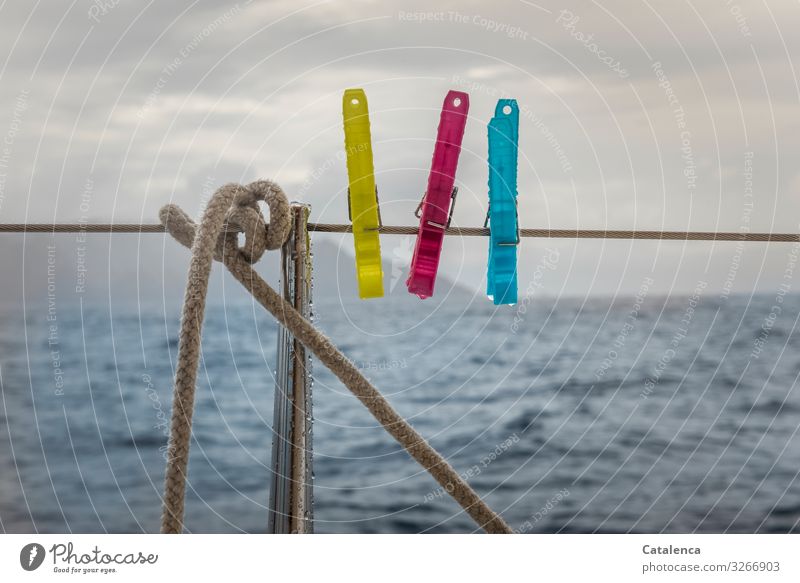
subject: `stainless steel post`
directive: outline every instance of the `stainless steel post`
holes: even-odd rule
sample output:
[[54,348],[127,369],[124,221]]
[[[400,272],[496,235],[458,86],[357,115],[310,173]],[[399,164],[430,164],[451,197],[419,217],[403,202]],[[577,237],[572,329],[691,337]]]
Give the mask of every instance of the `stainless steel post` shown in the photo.
[[[282,325],[278,331],[275,387],[271,479],[268,518],[268,533],[313,533],[312,400],[311,360],[304,348]],[[281,250],[281,287],[283,295],[306,318],[311,318],[312,274],[310,243],[307,227],[310,206],[292,203],[293,225],[292,232]]]

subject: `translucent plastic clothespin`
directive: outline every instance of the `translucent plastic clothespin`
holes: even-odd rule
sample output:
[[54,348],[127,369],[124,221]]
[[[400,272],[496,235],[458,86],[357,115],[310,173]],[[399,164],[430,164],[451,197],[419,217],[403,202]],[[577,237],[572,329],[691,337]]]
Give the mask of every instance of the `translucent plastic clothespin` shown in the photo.
[[443,104],[426,192],[415,213],[420,220],[420,224],[408,279],[406,283],[409,291],[423,299],[433,295],[436,276],[445,232],[451,221],[457,190],[454,186],[456,170],[469,108],[469,97],[465,92],[449,91]]
[[489,204],[486,220],[490,228],[487,281],[487,295],[496,305],[517,303],[518,290],[517,277],[517,249],[520,240],[519,235],[517,200],[517,171],[519,112],[516,100],[508,99],[499,99],[496,107],[495,114],[488,125]]
[[352,223],[359,294],[361,299],[383,297],[383,276],[379,236],[379,229],[381,222],[377,188],[375,182],[369,117],[367,100],[363,89],[349,89],[344,92],[343,101],[343,113],[347,167],[349,180],[348,199],[348,214]]

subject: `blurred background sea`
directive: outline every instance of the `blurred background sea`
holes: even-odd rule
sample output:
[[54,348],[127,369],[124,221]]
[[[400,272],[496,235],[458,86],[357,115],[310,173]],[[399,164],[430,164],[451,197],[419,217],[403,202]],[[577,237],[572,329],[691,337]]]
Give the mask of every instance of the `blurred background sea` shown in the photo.
[[[649,293],[647,283],[616,297],[548,297],[521,283],[519,306],[498,306],[443,279],[433,299],[422,302],[408,295],[387,264],[387,299],[358,302],[351,280],[352,261],[322,244],[315,255],[315,321],[515,529],[534,532],[797,532],[800,519],[800,397],[795,389],[800,368],[800,337],[796,332],[800,295],[782,295],[776,315],[776,294],[723,296],[701,285],[695,294],[666,296]],[[46,282],[0,312],[0,526],[4,532],[157,532],[180,311],[180,294],[147,305],[94,294],[67,301],[75,275],[68,269],[49,302]],[[186,526],[192,532],[262,532],[266,530],[275,356],[276,323],[216,269],[212,304],[207,311],[191,454]],[[472,532],[474,524],[392,440],[348,391],[321,364],[314,367],[315,528],[317,532]]]

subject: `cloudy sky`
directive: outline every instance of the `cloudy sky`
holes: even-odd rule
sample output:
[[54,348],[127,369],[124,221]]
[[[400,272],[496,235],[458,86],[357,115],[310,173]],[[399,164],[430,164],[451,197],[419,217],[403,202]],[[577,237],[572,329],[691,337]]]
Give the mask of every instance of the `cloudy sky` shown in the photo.
[[[294,199],[312,203],[316,222],[346,222],[346,171],[342,156],[341,94],[347,87],[364,87],[370,104],[377,178],[385,224],[410,224],[427,176],[441,101],[451,87],[470,92],[470,114],[457,179],[461,191],[453,222],[460,226],[482,225],[487,199],[486,124],[499,97],[517,98],[521,111],[519,181],[521,222],[524,227],[792,231],[800,230],[800,166],[800,94],[796,63],[800,50],[800,3],[729,0],[709,2],[604,0],[597,2],[445,2],[291,1],[247,2],[47,1],[0,3],[0,221],[97,221],[156,222],[158,208],[171,200],[196,216],[216,184],[267,177],[277,180]],[[782,281],[791,245],[716,243],[526,240],[520,248],[520,288],[536,280],[547,294],[632,293],[650,276],[659,292],[687,292],[702,279],[714,290],[773,292]],[[446,244],[442,270],[470,290],[483,288],[487,242],[450,238]],[[384,257],[400,257],[407,252],[408,240],[383,237]],[[542,268],[544,256],[558,256],[557,265]],[[346,238],[327,236],[349,248]]]

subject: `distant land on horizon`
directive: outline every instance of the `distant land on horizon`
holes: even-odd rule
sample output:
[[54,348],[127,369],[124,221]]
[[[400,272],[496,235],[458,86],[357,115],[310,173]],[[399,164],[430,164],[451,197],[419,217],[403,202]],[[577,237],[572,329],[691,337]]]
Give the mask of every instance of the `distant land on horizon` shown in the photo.
[[[149,304],[156,303],[179,304],[183,297],[190,256],[189,251],[167,236],[126,234],[92,234],[81,240],[74,234],[25,234],[0,237],[0,259],[7,268],[7,276],[0,280],[0,301],[5,305],[18,305],[47,303],[52,295],[59,304],[77,304],[82,297],[84,302],[136,303]],[[337,239],[330,237],[315,237],[312,246],[315,299],[337,298],[342,302],[359,301],[352,239],[347,235]],[[421,301],[407,292],[405,286],[414,238],[409,238],[411,242],[398,248],[385,250],[383,262],[385,301]],[[209,304],[249,299],[247,292],[217,263],[212,271],[209,294]],[[437,283],[435,296],[425,302],[436,303],[442,299],[468,301],[475,295],[472,291],[440,274]],[[279,251],[266,252],[255,268],[272,286],[277,286],[279,273]]]
[[[0,306],[13,309],[45,305],[54,297],[59,306],[77,305],[80,301],[111,305],[151,307],[162,305],[166,311],[179,310],[183,298],[190,256],[189,251],[166,235],[143,234],[90,234],[81,241],[76,234],[25,233],[0,235],[0,260],[7,269],[0,280]],[[414,240],[413,236],[382,239],[385,298],[364,301],[372,304],[402,302],[415,303],[423,312],[446,301],[448,305],[461,306],[474,302],[488,301],[480,290],[473,290],[443,273],[439,273],[434,297],[423,301],[408,293],[405,286]],[[316,234],[313,238],[314,301],[345,305],[359,303],[351,235]],[[215,265],[211,277],[208,303],[214,305],[252,301],[248,293],[219,265]],[[636,295],[637,287],[626,288],[624,293],[611,294],[592,291],[557,295],[557,286],[552,290],[537,292],[536,302],[599,300],[610,299],[614,301]],[[255,267],[271,285],[277,286],[279,273],[279,252],[267,252]],[[753,290],[733,289],[730,298],[775,294],[764,290]],[[670,293],[651,289],[649,296],[685,297],[693,292],[680,288]],[[708,289],[705,302],[719,295]],[[520,298],[525,295],[524,285],[520,282]]]

